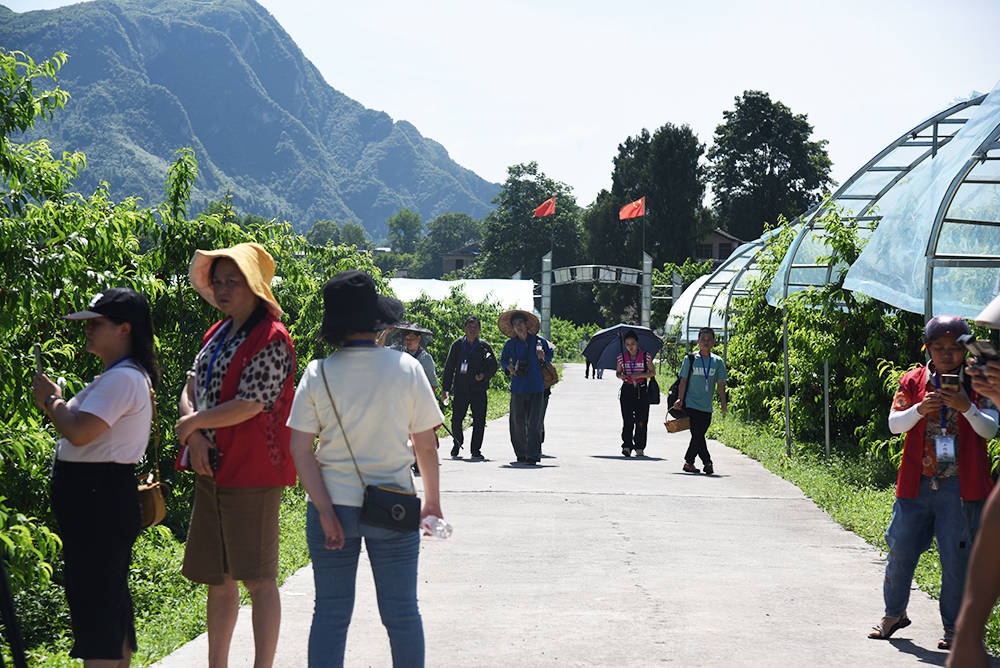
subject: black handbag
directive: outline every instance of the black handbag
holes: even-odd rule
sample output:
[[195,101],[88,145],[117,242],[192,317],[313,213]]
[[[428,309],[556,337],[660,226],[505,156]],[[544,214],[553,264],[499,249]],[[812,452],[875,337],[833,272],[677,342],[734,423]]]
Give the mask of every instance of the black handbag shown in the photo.
[[[687,416],[687,412],[682,409],[675,409],[674,405],[678,399],[680,382],[680,377],[678,376],[674,383],[669,387],[667,399],[668,413],[676,418],[682,418]],[[693,366],[694,358],[693,354],[688,354],[689,362],[689,370],[687,376],[687,380],[689,385]]]
[[420,524],[421,502],[415,491],[408,492],[387,487],[367,484],[360,471],[342,423],[327,382],[324,365],[321,360],[320,365],[322,378],[331,404],[342,432],[357,474],[364,488],[364,497],[360,519],[361,523],[405,533],[418,530]]
[[[647,400],[650,405],[656,405],[660,403],[660,390],[658,382],[655,377],[649,378],[647,385],[646,392]],[[651,370],[655,371],[655,365]]]

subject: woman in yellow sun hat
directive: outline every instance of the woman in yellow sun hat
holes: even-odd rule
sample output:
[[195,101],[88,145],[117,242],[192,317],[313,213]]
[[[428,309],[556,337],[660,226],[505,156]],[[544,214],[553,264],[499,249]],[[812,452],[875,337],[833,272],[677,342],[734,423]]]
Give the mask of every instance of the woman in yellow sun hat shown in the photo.
[[207,331],[179,401],[180,418],[174,430],[182,447],[177,468],[194,470],[198,476],[182,572],[189,580],[208,585],[207,627],[209,644],[209,665],[225,665],[239,606],[239,584],[241,580],[251,595],[257,665],[270,665],[275,651],[280,619],[280,604],[276,582],[278,555],[278,513],[283,486],[295,486],[296,476],[289,449],[290,430],[285,426],[294,393],[295,354],[290,336],[279,319],[284,314],[269,287],[274,275],[274,261],[263,247],[254,243],[242,243],[226,249],[195,252],[188,275],[195,290],[226,316]]

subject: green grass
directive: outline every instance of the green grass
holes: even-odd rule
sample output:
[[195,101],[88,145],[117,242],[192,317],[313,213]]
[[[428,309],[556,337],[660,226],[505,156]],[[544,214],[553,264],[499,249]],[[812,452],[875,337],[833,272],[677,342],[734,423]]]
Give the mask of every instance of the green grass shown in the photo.
[[[833,453],[829,461],[825,460],[817,444],[795,444],[791,458],[787,455],[784,439],[775,436],[759,425],[743,423],[731,415],[721,418],[716,414],[708,435],[758,461],[770,471],[796,485],[834,520],[884,552],[885,548],[884,534],[889,522],[895,497],[894,476],[887,482],[886,464],[863,452],[853,452],[847,455]],[[915,575],[915,581],[921,589],[936,599],[939,595],[941,574],[937,550],[933,547],[921,556]],[[1000,653],[1000,608],[994,608],[986,628],[986,646],[992,654]],[[859,629],[864,630],[869,623],[875,623],[882,615],[881,591],[873,591],[871,611],[859,611]]]

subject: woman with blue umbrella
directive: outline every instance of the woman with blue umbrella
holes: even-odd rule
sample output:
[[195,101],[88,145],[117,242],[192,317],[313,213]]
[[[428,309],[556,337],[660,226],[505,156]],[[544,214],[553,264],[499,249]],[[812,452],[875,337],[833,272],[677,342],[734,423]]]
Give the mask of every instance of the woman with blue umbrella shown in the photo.
[[652,361],[653,357],[662,347],[662,341],[649,328],[621,324],[596,332],[583,353],[595,368],[615,368],[617,377],[623,382],[619,395],[620,406],[623,422],[621,451],[623,456],[631,457],[634,450],[636,456],[642,457],[646,446],[649,406],[648,379],[656,376]]

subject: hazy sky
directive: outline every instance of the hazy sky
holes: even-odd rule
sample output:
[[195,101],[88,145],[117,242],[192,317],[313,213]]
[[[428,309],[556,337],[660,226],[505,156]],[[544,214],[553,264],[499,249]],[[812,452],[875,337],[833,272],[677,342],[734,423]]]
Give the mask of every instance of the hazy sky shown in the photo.
[[[805,0],[678,2],[671,0],[448,0],[400,1],[266,0],[262,1],[332,86],[368,107],[414,124],[422,134],[441,143],[456,161],[489,180],[502,183],[509,165],[536,159],[546,174],[573,187],[580,205],[588,205],[601,188],[607,188],[618,144],[645,127],[651,131],[667,122],[690,125],[707,149],[724,112],[745,89],[761,89],[810,119],[816,138],[828,140],[834,178],[840,183],[892,140],[931,114],[974,92],[989,92],[1000,79],[1000,41],[996,37],[1000,6],[996,0],[954,0],[950,3],[915,0],[842,0],[836,3]],[[57,7],[71,2],[0,0],[14,11]]]

